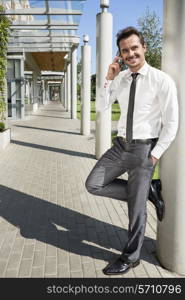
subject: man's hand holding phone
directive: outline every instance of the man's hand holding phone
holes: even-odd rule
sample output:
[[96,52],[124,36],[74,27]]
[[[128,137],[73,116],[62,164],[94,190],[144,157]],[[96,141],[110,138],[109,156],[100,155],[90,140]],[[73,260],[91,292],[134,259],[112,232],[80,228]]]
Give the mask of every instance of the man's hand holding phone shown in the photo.
[[118,56],[116,56],[113,61],[112,64],[109,65],[108,73],[107,74],[106,79],[109,80],[114,80],[114,78],[118,75],[121,70],[121,64],[122,58]]

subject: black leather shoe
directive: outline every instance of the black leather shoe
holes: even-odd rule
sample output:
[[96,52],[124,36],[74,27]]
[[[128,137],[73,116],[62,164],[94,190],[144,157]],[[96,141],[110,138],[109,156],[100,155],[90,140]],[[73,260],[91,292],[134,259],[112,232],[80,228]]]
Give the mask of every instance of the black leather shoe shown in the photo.
[[135,267],[140,264],[140,260],[138,260],[134,262],[127,262],[123,260],[119,257],[115,262],[109,264],[102,270],[105,275],[116,275],[123,274],[129,271],[130,269]]
[[165,207],[164,200],[162,199],[161,192],[162,188],[161,181],[160,179],[155,179],[157,180],[152,180],[151,184],[148,198],[154,205],[155,206],[158,220],[161,221],[163,220]]

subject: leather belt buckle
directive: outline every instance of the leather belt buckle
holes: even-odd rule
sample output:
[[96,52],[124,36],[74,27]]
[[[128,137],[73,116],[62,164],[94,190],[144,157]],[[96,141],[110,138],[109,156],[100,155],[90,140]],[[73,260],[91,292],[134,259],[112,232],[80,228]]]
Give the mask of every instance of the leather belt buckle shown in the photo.
[[144,139],[134,139],[129,142],[125,137],[120,137],[122,141],[123,142],[128,145],[129,144],[152,144],[153,142],[157,142],[158,138]]
[[138,144],[150,144],[151,143],[151,139],[135,139],[131,141],[133,142],[131,143]]
[[130,142],[125,139],[127,138],[122,137],[123,142],[127,144]]

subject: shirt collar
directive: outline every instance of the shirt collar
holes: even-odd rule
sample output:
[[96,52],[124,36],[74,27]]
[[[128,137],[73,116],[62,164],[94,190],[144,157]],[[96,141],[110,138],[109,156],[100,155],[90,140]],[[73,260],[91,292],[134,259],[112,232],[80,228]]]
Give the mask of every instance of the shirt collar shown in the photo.
[[[145,61],[144,65],[136,72],[144,76],[147,74],[149,66],[147,62]],[[131,76],[132,73],[134,73],[130,71],[132,70],[128,69],[126,75],[125,73],[126,78],[132,77]]]

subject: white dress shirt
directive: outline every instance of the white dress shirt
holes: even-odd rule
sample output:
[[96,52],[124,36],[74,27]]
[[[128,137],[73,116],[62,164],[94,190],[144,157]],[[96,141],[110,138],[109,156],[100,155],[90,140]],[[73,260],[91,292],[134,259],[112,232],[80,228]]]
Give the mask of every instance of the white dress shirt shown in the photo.
[[[177,93],[175,84],[171,77],[162,71],[150,66],[146,62],[138,71],[139,75],[137,77],[133,121],[133,139],[141,139],[160,138],[150,154],[158,159],[159,159],[169,146],[174,139],[176,135],[178,127],[178,108]],[[121,113],[118,125],[118,136],[126,137],[127,107],[128,109],[129,94],[132,78],[131,76],[132,72],[128,69],[118,74],[113,81],[110,80],[105,83],[104,87],[101,88],[97,94],[96,105],[96,111],[103,111],[108,109],[115,100],[118,100],[120,107]]]

